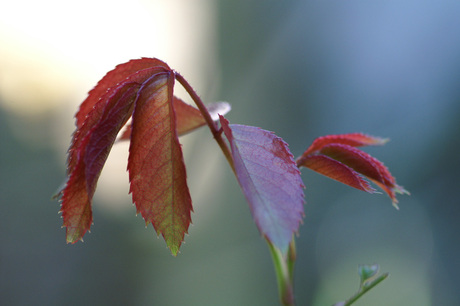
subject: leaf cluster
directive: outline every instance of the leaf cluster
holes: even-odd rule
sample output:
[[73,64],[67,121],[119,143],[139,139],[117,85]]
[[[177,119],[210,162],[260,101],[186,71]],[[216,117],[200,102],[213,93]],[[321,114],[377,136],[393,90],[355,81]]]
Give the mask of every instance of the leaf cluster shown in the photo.
[[[325,136],[316,139],[299,158],[294,159],[286,143],[272,132],[246,125],[231,124],[224,116],[230,109],[228,103],[218,103],[205,107],[200,98],[184,78],[162,61],[154,58],[142,58],[119,65],[106,74],[90,92],[76,114],[76,127],[68,153],[67,181],[59,194],[62,201],[61,209],[67,242],[72,243],[81,240],[93,222],[91,203],[97,184],[98,179],[113,144],[117,141],[129,141],[128,168],[132,200],[147,224],[152,224],[158,234],[163,236],[173,255],[177,254],[191,222],[192,203],[179,136],[204,125],[208,126],[232,168],[247,200],[254,220],[261,234],[271,244],[285,254],[304,217],[304,186],[299,168],[306,167],[355,188],[368,192],[376,192],[365,178],[373,182],[389,195],[395,207],[397,202],[395,192],[408,193],[395,180],[383,163],[357,148],[363,146],[384,144],[387,140],[359,133]],[[186,103],[174,95],[174,87],[177,80],[190,95],[197,108]]]

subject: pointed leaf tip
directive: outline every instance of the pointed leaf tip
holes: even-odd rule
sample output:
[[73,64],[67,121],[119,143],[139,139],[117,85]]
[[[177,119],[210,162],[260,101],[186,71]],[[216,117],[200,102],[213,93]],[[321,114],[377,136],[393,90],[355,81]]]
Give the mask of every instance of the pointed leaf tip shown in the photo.
[[253,218],[261,234],[285,254],[293,235],[298,229],[304,214],[303,207],[304,203],[303,184],[300,173],[286,144],[283,140],[271,132],[255,127],[231,124],[221,115],[220,120],[225,135],[230,143],[237,179],[249,204]]
[[68,180],[62,192],[62,214],[66,231],[67,241],[73,243],[81,239],[92,224],[92,216],[91,203],[96,187],[98,179],[118,132],[130,116],[133,102],[138,86],[134,83],[124,83],[112,89],[100,99],[98,106],[87,116],[84,124],[76,131],[69,153]]
[[355,134],[330,135],[317,138],[313,143],[297,160],[297,165],[307,167],[315,171],[352,187],[365,191],[373,193],[375,191],[363,177],[367,178],[373,182],[389,195],[394,206],[398,209],[395,193],[408,193],[405,189],[396,184],[395,179],[384,164],[367,153],[357,148],[358,146],[375,145],[381,145],[387,142],[388,139],[366,135],[361,133],[353,133]]
[[175,114],[173,106],[173,92],[174,78],[168,73],[159,74],[145,82],[139,93],[134,110],[128,164],[130,183],[130,191],[137,210],[147,222],[151,222],[157,233],[163,236],[173,255],[176,255],[191,221],[192,204],[186,180],[186,174],[181,147],[177,134]]

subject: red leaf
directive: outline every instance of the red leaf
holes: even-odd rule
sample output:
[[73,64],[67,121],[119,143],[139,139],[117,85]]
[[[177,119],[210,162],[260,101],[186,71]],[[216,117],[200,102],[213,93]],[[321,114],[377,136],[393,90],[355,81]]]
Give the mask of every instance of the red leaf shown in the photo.
[[162,67],[153,67],[136,72],[125,78],[124,82],[119,85],[110,88],[99,98],[98,103],[94,105],[91,111],[85,115],[85,120],[79,127],[78,125],[73,137],[72,143],[69,149],[68,166],[68,174],[72,172],[74,166],[77,161],[77,154],[79,154],[79,149],[81,141],[93,130],[94,126],[98,123],[107,104],[114,93],[126,84],[131,83],[140,85],[151,76],[164,70]]
[[230,125],[226,119],[221,116],[220,121],[224,132],[230,143],[237,178],[249,204],[253,217],[261,234],[282,251],[286,252],[293,235],[297,231],[303,216],[303,209],[304,199],[303,190],[304,186],[301,179],[299,171],[285,142],[271,132],[255,127],[240,125]]
[[132,135],[128,165],[133,200],[147,223],[151,222],[157,231],[163,235],[169,248],[176,255],[190,223],[191,201],[186,182],[185,167],[179,142],[177,137],[175,108],[177,108],[182,124],[179,131],[184,132],[200,123],[202,119],[198,110],[180,101],[173,105],[174,74],[167,65],[158,60],[145,58],[120,65],[106,75],[90,93],[77,114],[77,128],[69,151],[68,166],[69,178],[62,192],[62,209],[64,224],[67,228],[67,241],[74,242],[81,239],[92,223],[91,202],[99,176],[116,136],[121,128],[133,114]]
[[176,120],[177,126],[176,125],[178,135],[183,135],[193,130],[206,124],[205,120],[198,109],[186,103],[182,100],[176,97],[174,97],[172,104],[176,116]]
[[98,178],[113,143],[119,130],[128,119],[132,109],[132,103],[139,86],[135,83],[126,83],[119,86],[110,91],[110,94],[105,95],[105,107],[102,111],[99,106],[96,111],[92,112],[93,116],[86,119],[92,123],[86,126],[92,126],[91,130],[85,133],[80,131],[75,134],[73,146],[76,145],[69,154],[73,153],[74,157],[69,167],[69,178],[65,188],[62,190],[62,206],[61,210],[63,214],[64,224],[66,229],[67,242],[74,243],[82,238],[92,223],[91,200],[95,190]]
[[386,143],[387,139],[369,136],[363,134],[358,133],[354,134],[332,135],[317,138],[309,148],[296,160],[299,167],[304,166],[309,168],[333,179],[358,189],[369,192],[375,192],[375,190],[369,186],[368,182],[361,177],[361,175],[368,178],[379,186],[389,195],[393,202],[393,204],[397,209],[397,200],[394,192],[403,193],[408,193],[404,188],[396,184],[396,181],[387,168],[379,161],[356,147],[368,145],[380,145]]
[[346,145],[332,144],[323,147],[320,152],[337,160],[349,166],[372,181],[388,194],[396,208],[398,202],[395,193],[410,194],[403,187],[396,184],[396,180],[391,174],[388,169],[383,163],[364,152],[358,149]]
[[[68,155],[68,179],[64,188],[61,192],[62,196],[62,205],[61,209],[68,242],[74,243],[82,238],[92,223],[91,200],[94,193],[99,176],[115,138],[121,128],[130,117],[133,109],[133,103],[136,98],[137,92],[144,81],[159,72],[164,72],[163,66],[144,69],[133,73],[127,77],[124,77],[122,82],[107,89],[84,117],[84,122],[77,126]],[[112,75],[111,80],[116,80],[118,76]],[[106,82],[100,82],[98,86],[102,84],[108,85],[107,79]],[[102,92],[101,87],[95,92]]]
[[349,134],[333,135],[329,135],[321,137],[315,139],[311,146],[304,152],[303,157],[312,153],[312,152],[320,150],[325,145],[333,143],[340,144],[344,144],[355,147],[371,145],[381,145],[385,144],[388,140],[383,138],[375,137],[360,133],[351,133]]
[[303,161],[305,162],[301,166],[307,167],[315,171],[328,177],[350,186],[370,193],[374,193],[376,191],[369,184],[369,183],[360,176],[359,173],[344,164],[324,155],[311,155]]
[[192,209],[190,194],[186,182],[186,175],[181,148],[177,135],[175,115],[173,105],[173,92],[174,78],[171,72],[159,74],[147,81],[139,91],[133,115],[132,132],[128,167],[131,186],[130,191],[137,208],[147,223],[151,222],[157,232],[162,234],[173,255],[176,255],[191,221],[190,213]]
[[395,183],[395,179],[383,164],[383,163],[363,151],[347,145],[337,144],[330,144],[323,147],[320,151],[321,153],[330,157],[347,165],[363,175],[380,183],[390,185]]
[[114,69],[107,73],[89,93],[87,98],[82,103],[76,115],[76,124],[78,128],[81,127],[87,116],[98,102],[101,96],[110,88],[117,85],[133,74],[141,70],[154,67],[162,67],[164,71],[169,71],[170,69],[167,64],[160,60],[153,58],[141,58],[124,63],[119,65]]
[[[178,97],[173,97],[173,105],[176,116],[176,122],[177,132],[179,136],[187,133],[193,130],[206,124],[205,120],[198,109],[186,103]],[[120,140],[128,140],[131,135],[131,125],[126,125],[125,129],[120,138]]]
[[[179,98],[175,97],[173,99],[173,105],[176,115],[176,125],[178,136],[181,136],[194,130],[206,124],[206,122],[200,111],[196,108],[186,103]],[[208,111],[213,119],[217,118],[218,121],[218,114],[224,115],[230,111],[230,105],[225,102],[217,102],[211,104],[207,106]],[[126,140],[130,139],[131,133],[131,124],[127,124],[119,140]]]

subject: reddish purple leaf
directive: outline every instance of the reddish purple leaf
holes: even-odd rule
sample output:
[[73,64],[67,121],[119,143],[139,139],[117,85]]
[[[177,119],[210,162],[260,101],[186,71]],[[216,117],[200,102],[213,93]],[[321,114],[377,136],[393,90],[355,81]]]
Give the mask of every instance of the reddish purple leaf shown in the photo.
[[[68,179],[62,193],[62,211],[67,234],[67,241],[73,243],[81,239],[92,223],[91,201],[101,171],[118,132],[132,115],[134,109],[133,126],[134,131],[130,148],[129,168],[132,194],[138,211],[142,214],[147,223],[152,222],[157,232],[163,235],[173,254],[176,255],[190,223],[191,200],[186,183],[186,177],[180,145],[177,138],[176,125],[176,117],[173,104],[173,95],[174,75],[164,63],[155,59],[141,59],[122,64],[106,75],[90,93],[77,114],[77,128],[69,151],[68,166]],[[194,117],[190,120],[186,119],[182,120],[185,127],[196,124],[198,111],[190,106],[178,105],[179,112]]]
[[350,186],[373,194],[376,190],[372,188],[367,181],[362,178],[358,173],[349,167],[344,164],[329,157],[322,155],[310,155],[301,166],[307,167],[315,171],[328,177]]
[[377,159],[359,149],[347,145],[339,144],[330,144],[323,147],[319,152],[349,166],[359,173],[369,178],[387,185],[395,183],[395,179],[384,165]]
[[98,103],[94,105],[91,111],[85,115],[85,120],[79,127],[78,125],[73,137],[72,143],[69,149],[68,164],[68,174],[72,172],[74,166],[78,159],[77,156],[80,152],[79,150],[81,141],[90,133],[93,131],[94,127],[99,121],[108,102],[114,93],[125,84],[132,83],[139,85],[139,87],[146,80],[157,73],[164,72],[163,67],[154,67],[135,72],[125,79],[122,83],[110,88],[99,98]]
[[196,108],[186,103],[180,99],[175,96],[172,104],[176,115],[177,131],[178,135],[183,135],[193,130],[206,124],[205,120],[200,111]]
[[348,134],[334,135],[329,135],[321,137],[315,139],[311,146],[304,152],[304,156],[308,155],[313,152],[320,150],[324,146],[331,143],[340,144],[344,144],[355,147],[365,146],[372,145],[381,145],[385,144],[388,140],[383,138],[370,136],[362,133],[352,133]]
[[[83,138],[83,133],[76,133],[75,137],[79,140],[74,142],[79,147],[72,149],[75,157],[69,167],[69,178],[65,188],[62,190],[62,206],[61,210],[63,214],[64,224],[66,229],[67,242],[74,243],[82,238],[92,223],[91,200],[94,193],[99,175],[118,132],[130,116],[135,95],[139,87],[136,83],[127,83],[119,86],[110,92],[112,94],[104,96],[107,100],[105,107],[101,112],[99,118],[90,131],[89,130]],[[93,121],[93,117],[86,119]]]
[[[206,124],[206,122],[200,111],[196,108],[186,103],[179,98],[175,97],[173,99],[173,104],[174,110],[176,114],[176,125],[178,136],[181,136],[190,132]],[[218,120],[218,114],[224,115],[229,112],[231,108],[229,103],[224,102],[217,102],[211,104],[207,106],[208,111],[213,119],[214,120]],[[127,124],[119,140],[121,141],[130,139],[131,133],[131,124]]]
[[123,82],[109,89],[102,95],[89,113],[85,115],[85,121],[75,131],[68,155],[68,180],[62,192],[62,201],[63,225],[67,228],[66,232],[67,242],[74,243],[82,238],[91,225],[92,221],[91,202],[96,186],[98,178],[114,140],[121,127],[126,123],[132,112],[133,102],[141,83],[152,75],[165,69],[157,67],[142,70],[131,75]]
[[163,71],[169,71],[170,69],[167,64],[162,61],[155,58],[143,58],[139,59],[136,59],[119,65],[105,75],[89,93],[87,98],[82,103],[76,115],[76,124],[79,129],[85,120],[87,115],[91,112],[93,108],[98,102],[100,98],[110,88],[116,86],[134,73],[138,72],[144,69],[157,67],[157,69],[161,67]]
[[186,181],[186,173],[180,144],[178,140],[173,103],[173,96],[174,76],[171,72],[156,75],[145,83],[139,91],[139,95],[135,105],[133,116],[132,131],[128,167],[133,201],[147,223],[152,223],[158,234],[162,234],[173,255],[176,255],[191,221],[190,213],[192,209],[191,200]]
[[240,125],[230,125],[226,119],[221,116],[220,121],[224,132],[230,143],[237,179],[248,201],[254,219],[262,235],[282,251],[286,252],[293,235],[297,231],[303,216],[303,206],[304,202],[303,185],[299,171],[285,142],[271,132],[255,127]]
[[297,161],[297,165],[307,167],[324,175],[355,188],[369,192],[375,192],[375,191],[362,176],[366,177],[375,183],[385,191],[391,198],[395,207],[397,207],[397,200],[394,192],[403,193],[409,193],[402,187],[397,185],[394,178],[386,167],[379,161],[356,147],[368,145],[380,145],[385,143],[388,139],[379,138],[358,133],[356,134],[330,135],[316,139],[312,144]]
[[[186,103],[178,97],[173,97],[173,105],[176,116],[177,128],[177,132],[179,136],[183,135],[189,132],[206,124],[205,120],[198,109]],[[130,139],[132,126],[129,124],[126,125],[121,137],[120,136],[120,140],[126,140]]]

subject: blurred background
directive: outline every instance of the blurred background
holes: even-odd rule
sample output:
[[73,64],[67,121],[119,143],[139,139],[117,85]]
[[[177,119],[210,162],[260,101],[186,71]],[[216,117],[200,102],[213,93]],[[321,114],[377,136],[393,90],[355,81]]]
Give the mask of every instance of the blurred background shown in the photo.
[[[226,117],[232,122],[258,126],[274,132],[288,142],[295,157],[301,154],[316,137],[328,134],[363,132],[392,139],[385,147],[364,149],[384,162],[412,196],[399,196],[400,211],[395,210],[386,194],[368,195],[303,169],[306,198],[306,215],[297,240],[296,291],[297,305],[331,305],[352,295],[358,288],[357,264],[379,263],[383,272],[390,272],[390,276],[355,305],[460,305],[460,256],[458,192],[460,112],[460,1],[296,1],[140,0],[126,1],[84,0],[76,2],[49,0],[2,1],[0,5],[0,305],[278,305],[276,281],[268,249],[252,221],[247,204],[223,156],[205,128],[182,138],[194,208],[193,223],[177,257],[171,256],[162,238],[157,239],[152,226],[146,227],[131,202],[126,169],[128,143],[116,143],[100,179],[93,203],[94,223],[83,244],[67,245],[57,202],[49,199],[65,178],[66,153],[74,126],[73,116],[86,94],[108,70],[120,63],[139,57],[159,57],[188,79],[206,103],[218,100],[230,101],[234,110]],[[179,87],[179,95],[187,99]]]

